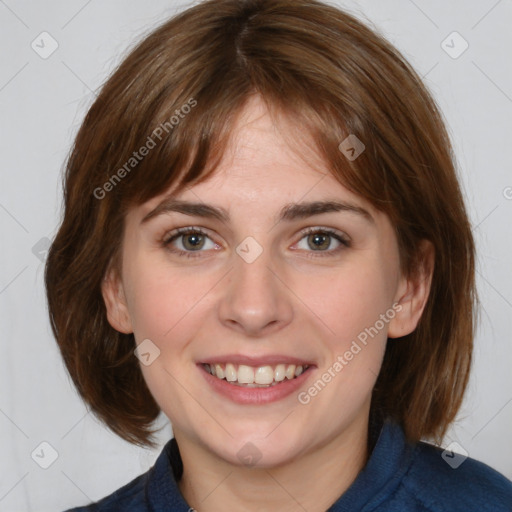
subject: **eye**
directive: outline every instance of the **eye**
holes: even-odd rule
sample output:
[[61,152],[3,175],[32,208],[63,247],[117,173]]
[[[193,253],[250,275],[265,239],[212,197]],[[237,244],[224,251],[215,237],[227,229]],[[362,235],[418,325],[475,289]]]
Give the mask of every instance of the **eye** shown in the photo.
[[[199,228],[189,227],[187,228],[181,228],[170,234],[168,238],[163,241],[163,245],[171,252],[178,254],[179,256],[194,257],[200,256],[193,253],[200,253],[202,248],[213,249],[219,245],[212,241],[210,237],[202,230]],[[177,249],[172,246],[175,241],[179,241]],[[208,247],[208,240],[213,246]]]
[[[342,250],[350,246],[350,239],[344,235],[328,228],[309,228],[301,233],[303,235],[298,245],[305,239],[305,247],[299,247],[299,249],[309,251],[308,257],[325,257],[332,256],[338,253]],[[329,249],[333,243],[337,244],[337,247]]]
[[[179,256],[194,257],[199,257],[203,249],[217,250],[220,246],[213,241],[208,234],[200,228],[192,227],[178,229],[170,234],[163,242],[163,246],[173,253]],[[306,256],[311,258],[333,256],[345,248],[350,246],[350,239],[344,235],[328,228],[309,228],[302,231],[302,237],[298,244],[306,239],[306,247],[299,247],[300,250],[304,250],[310,254]],[[334,241],[337,247],[329,249]]]

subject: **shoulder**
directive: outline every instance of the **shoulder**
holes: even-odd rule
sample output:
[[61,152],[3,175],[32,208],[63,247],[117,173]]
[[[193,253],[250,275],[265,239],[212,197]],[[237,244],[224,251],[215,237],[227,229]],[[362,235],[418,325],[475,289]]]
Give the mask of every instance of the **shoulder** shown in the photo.
[[176,480],[180,478],[182,470],[181,461],[176,441],[173,437],[163,448],[160,454],[151,468],[111,494],[100,500],[87,506],[71,509],[65,512],[147,512],[155,510],[161,510],[165,507],[174,510],[189,510],[189,507],[182,497]]
[[471,458],[466,458],[453,452],[442,449],[424,442],[419,442],[416,446],[410,466],[402,481],[402,489],[425,510],[435,512],[467,512],[471,511],[486,512],[512,512],[512,482],[500,473],[483,463]]
[[121,510],[124,512],[145,512],[147,508],[144,497],[146,484],[149,472],[137,477],[127,484],[117,490],[111,494],[96,502],[86,506],[70,509],[64,512],[112,512]]

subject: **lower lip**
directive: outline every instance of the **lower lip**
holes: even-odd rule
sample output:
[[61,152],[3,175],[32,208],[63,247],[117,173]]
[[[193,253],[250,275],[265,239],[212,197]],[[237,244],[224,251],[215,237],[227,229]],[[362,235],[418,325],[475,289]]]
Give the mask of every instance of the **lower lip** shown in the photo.
[[236,403],[243,404],[264,404],[274,402],[282,399],[297,391],[309,377],[314,367],[310,366],[301,375],[290,380],[286,378],[278,384],[264,388],[254,387],[247,387],[231,384],[224,379],[220,379],[208,373],[201,363],[197,365],[206,380],[215,391]]

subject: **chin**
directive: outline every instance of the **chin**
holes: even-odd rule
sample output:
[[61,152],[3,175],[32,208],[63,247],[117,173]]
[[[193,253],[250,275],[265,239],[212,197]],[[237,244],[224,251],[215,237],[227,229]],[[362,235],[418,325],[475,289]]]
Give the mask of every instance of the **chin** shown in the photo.
[[302,442],[293,435],[287,432],[283,432],[280,436],[269,436],[268,433],[273,429],[269,429],[265,435],[261,435],[258,433],[251,435],[246,434],[231,437],[225,436],[225,445],[217,444],[212,444],[210,439],[208,443],[209,449],[218,456],[230,464],[240,467],[267,469],[281,466],[291,462],[303,453],[308,443]]

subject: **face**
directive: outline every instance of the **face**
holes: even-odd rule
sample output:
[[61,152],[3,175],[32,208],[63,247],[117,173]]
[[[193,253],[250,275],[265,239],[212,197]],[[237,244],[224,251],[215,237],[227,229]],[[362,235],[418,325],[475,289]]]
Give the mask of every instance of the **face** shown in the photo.
[[[367,420],[372,389],[379,371],[388,337],[410,333],[416,322],[408,282],[400,273],[397,241],[388,218],[338,183],[319,162],[298,156],[280,135],[287,125],[274,126],[261,100],[255,99],[248,104],[237,124],[233,141],[214,177],[173,197],[169,191],[130,211],[126,218],[120,279],[107,282],[104,291],[110,323],[119,330],[134,333],[137,344],[144,342],[141,367],[150,391],[173,425],[173,431],[228,462],[240,465],[250,442],[255,446],[262,468],[281,464],[328,444]],[[199,204],[204,208],[177,207],[176,201]],[[325,205],[312,211],[306,205],[319,202]],[[212,376],[207,365],[216,369]]]

